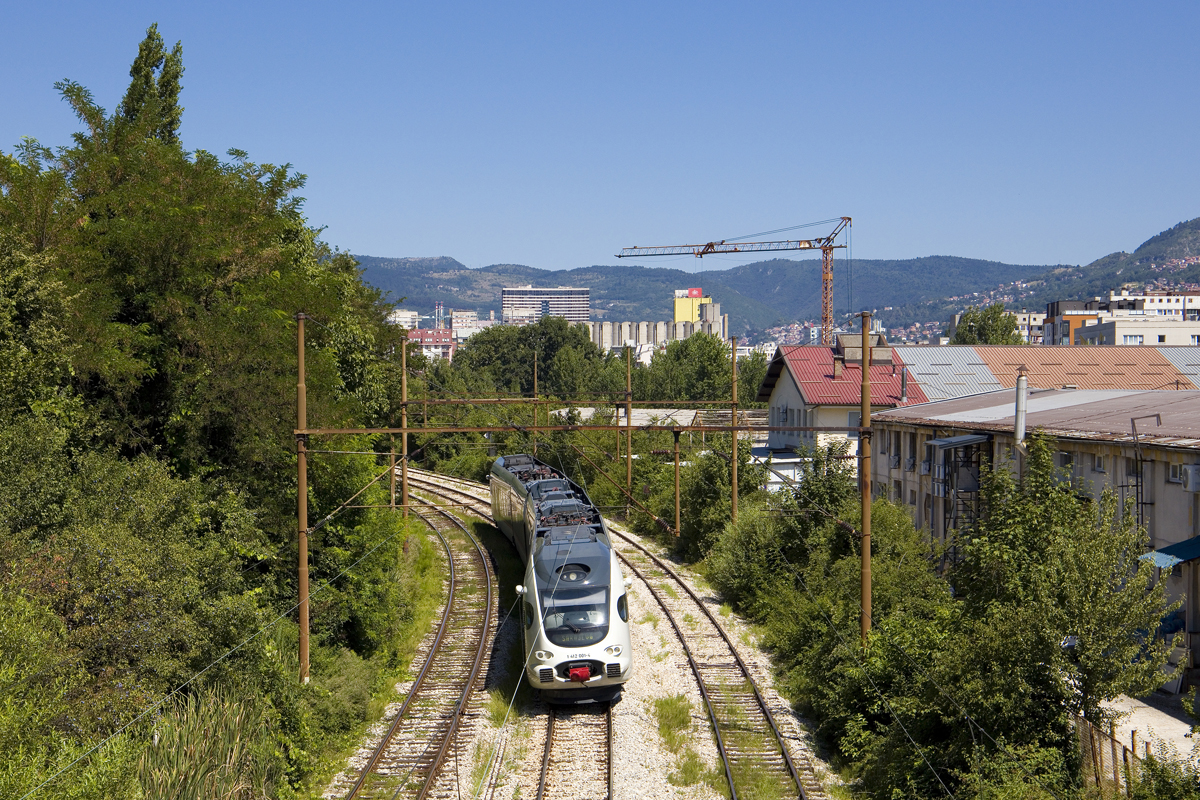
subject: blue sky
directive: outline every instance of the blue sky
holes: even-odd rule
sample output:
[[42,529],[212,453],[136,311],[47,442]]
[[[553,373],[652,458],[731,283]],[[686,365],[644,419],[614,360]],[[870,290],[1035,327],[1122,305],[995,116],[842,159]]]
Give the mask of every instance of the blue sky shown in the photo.
[[[146,27],[156,20],[167,42],[184,41],[184,145],[220,153],[237,146],[261,162],[289,162],[309,176],[306,212],[331,243],[355,253],[391,256],[451,255],[471,267],[512,262],[553,269],[608,263],[622,246],[685,243],[737,236],[845,214],[854,217],[853,256],[896,259],[944,253],[1019,263],[1086,263],[1200,214],[1198,3],[665,3],[189,4],[45,2],[5,5],[6,43],[0,55],[0,148],[8,149],[24,135],[61,145],[78,126],[51,86],[62,77],[82,82],[111,110],[128,83],[127,70]],[[725,268],[744,258],[642,262],[685,269]]]

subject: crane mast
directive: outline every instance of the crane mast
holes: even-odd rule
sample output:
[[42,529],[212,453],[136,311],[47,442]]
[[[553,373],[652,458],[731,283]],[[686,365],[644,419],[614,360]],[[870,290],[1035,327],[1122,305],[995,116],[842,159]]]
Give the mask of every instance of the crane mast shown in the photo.
[[841,217],[835,229],[825,237],[808,239],[752,242],[715,241],[702,244],[671,246],[629,247],[616,254],[617,258],[652,256],[693,255],[698,258],[713,254],[807,250],[820,249],[822,253],[821,278],[822,317],[821,343],[827,346],[833,345],[833,250],[847,247],[843,244],[835,244],[836,237],[851,224],[851,217]]

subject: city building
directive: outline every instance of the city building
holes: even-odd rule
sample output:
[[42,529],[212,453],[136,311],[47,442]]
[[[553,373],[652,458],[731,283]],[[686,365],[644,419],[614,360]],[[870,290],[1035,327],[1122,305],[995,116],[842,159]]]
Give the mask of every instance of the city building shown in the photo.
[[1185,321],[1184,317],[1152,316],[1130,316],[1096,320],[1074,330],[1074,345],[1116,345],[1120,346],[1137,345],[1200,345],[1200,321]]
[[674,323],[687,322],[695,323],[700,321],[700,307],[713,301],[711,296],[704,296],[701,287],[694,288],[675,290],[674,295],[674,315],[673,319]]
[[525,325],[535,323],[544,316],[554,316],[561,317],[572,323],[587,323],[590,318],[590,289],[573,287],[536,288],[531,285],[520,287],[505,287],[501,289],[502,319],[505,324]]
[[[1185,603],[1176,615],[1164,621],[1166,632],[1186,631],[1190,652],[1200,645],[1200,596],[1200,412],[1200,393],[1184,383],[1184,390],[1081,390],[1062,388],[1028,391],[1023,431],[1038,430],[1054,439],[1062,480],[1071,482],[1077,492],[1096,497],[1106,488],[1115,492],[1123,510],[1148,530],[1150,552],[1141,556],[1160,569],[1170,597]],[[980,472],[986,465],[1020,468],[1020,452],[1015,450],[1017,421],[1015,390],[1008,388],[998,391],[884,411],[872,418],[875,452],[872,458],[872,483],[878,493],[908,506],[917,525],[926,528],[934,539],[952,545],[952,532],[966,528],[980,513]],[[1188,681],[1194,685],[1198,674],[1188,662]],[[1178,691],[1185,687],[1177,680],[1168,689]],[[1131,420],[1137,420],[1137,442]]]
[[419,327],[419,322],[420,316],[417,311],[397,308],[390,312],[388,316],[388,321],[393,324],[398,325],[406,329],[414,329]]
[[1066,300],[1049,303],[1043,324],[1043,333],[1042,344],[1056,346],[1070,346],[1075,344],[1075,332],[1084,326],[1093,324],[1102,319],[1109,319],[1121,316],[1141,316],[1145,314],[1142,299],[1118,297],[1106,301],[1099,298],[1087,301]]
[[1026,308],[1019,312],[1011,312],[1016,319],[1016,327],[1023,340],[1028,344],[1041,344],[1043,336],[1043,327],[1046,315],[1038,312],[1029,312]]
[[451,361],[457,347],[452,329],[417,329],[409,330],[408,334],[409,340],[419,342],[423,354],[431,359],[444,358]]
[[1191,321],[1200,321],[1200,292],[1188,291],[1179,292],[1167,291],[1131,292],[1127,290],[1109,293],[1109,303],[1127,302],[1140,302],[1140,308],[1145,311],[1147,316],[1166,316]]

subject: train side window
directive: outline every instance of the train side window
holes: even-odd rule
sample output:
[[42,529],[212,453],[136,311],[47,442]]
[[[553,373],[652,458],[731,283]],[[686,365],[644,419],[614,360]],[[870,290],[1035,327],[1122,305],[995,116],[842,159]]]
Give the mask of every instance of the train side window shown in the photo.
[[525,628],[530,629],[534,621],[535,615],[535,611],[531,603],[525,602],[522,608],[522,615]]
[[628,612],[627,595],[623,594],[618,598],[617,605],[617,610],[621,620],[626,622],[628,619]]

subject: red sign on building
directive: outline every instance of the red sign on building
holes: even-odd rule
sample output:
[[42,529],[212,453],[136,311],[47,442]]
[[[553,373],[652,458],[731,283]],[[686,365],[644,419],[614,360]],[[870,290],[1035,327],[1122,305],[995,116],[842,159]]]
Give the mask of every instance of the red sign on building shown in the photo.
[[688,298],[698,298],[702,297],[702,289],[698,287],[694,288],[688,288]]

